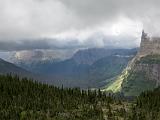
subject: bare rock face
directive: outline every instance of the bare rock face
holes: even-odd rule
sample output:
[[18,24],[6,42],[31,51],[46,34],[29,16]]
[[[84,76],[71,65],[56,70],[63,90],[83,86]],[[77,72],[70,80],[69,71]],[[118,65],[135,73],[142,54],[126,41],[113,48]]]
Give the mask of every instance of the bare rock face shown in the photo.
[[[160,85],[160,62],[155,62],[160,60],[160,57],[156,57],[155,59],[155,56],[160,56],[160,37],[149,37],[144,31],[142,32],[141,43],[140,48],[134,61],[132,65],[132,70],[138,72],[145,72],[147,76],[146,76],[149,80],[153,80],[154,82],[156,81],[157,86]],[[142,58],[149,59],[151,59],[144,63],[142,62],[136,62],[138,61],[142,61]],[[153,57],[154,55],[154,59]]]
[[160,85],[160,38],[154,37],[148,37],[148,36],[144,31],[142,32],[141,43],[140,48],[137,54],[128,65],[124,73],[128,73],[120,75],[123,76],[120,78],[123,78],[121,86],[121,91],[127,96],[135,96],[146,90],[151,90]]
[[137,57],[140,57],[153,54],[160,55],[160,37],[149,37],[143,30],[142,34],[141,41],[140,49],[137,55],[139,56]]
[[115,80],[115,81],[105,88],[105,90],[110,91],[108,90],[115,92],[121,92],[126,96],[136,96],[140,94],[142,92],[147,90],[151,90],[158,86],[160,86],[160,38],[156,37],[148,37],[148,36],[144,31],[142,32],[141,43],[140,48],[136,56],[131,60],[127,66],[123,71]]
[[141,72],[146,73],[146,78],[147,76],[148,80],[153,80],[151,81],[156,82],[156,86],[155,87],[159,86],[160,84],[160,64],[135,64],[134,69],[133,67],[134,72]]
[[131,60],[127,66],[123,71],[115,80],[115,81],[105,88],[105,90],[110,91],[117,92],[121,92],[126,96],[136,96],[140,94],[142,92],[147,90],[151,90],[158,86],[160,86],[160,38],[156,37],[149,37],[144,31],[142,32],[141,43],[140,48],[136,56]]

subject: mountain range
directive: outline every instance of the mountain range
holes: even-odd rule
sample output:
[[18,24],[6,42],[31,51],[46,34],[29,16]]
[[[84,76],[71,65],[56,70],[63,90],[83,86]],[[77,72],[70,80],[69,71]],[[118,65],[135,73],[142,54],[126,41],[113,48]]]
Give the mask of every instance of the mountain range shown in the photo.
[[18,66],[28,70],[29,71],[36,74],[40,74],[44,76],[45,76],[47,83],[56,85],[61,86],[62,84],[67,87],[71,87],[92,88],[99,88],[103,86],[114,77],[121,73],[122,70],[127,66],[128,62],[129,61],[133,58],[137,51],[137,49],[116,49],[96,48],[92,48],[90,49],[86,49],[77,51],[71,58],[64,60],[52,60],[54,59],[48,60],[34,61],[30,62],[26,61],[17,61],[15,64]]
[[0,59],[0,73],[3,74],[17,74],[21,76],[26,76],[31,75],[31,72],[28,71],[13,64],[2,59]]
[[46,83],[46,81],[45,76],[39,75],[41,74],[36,74],[29,71],[14,64],[6,61],[0,58],[0,73],[1,75],[5,75],[9,74],[14,76],[15,75],[21,78],[27,78],[39,81],[39,82]]
[[111,91],[116,93],[118,92],[122,93],[126,96],[135,96],[142,92],[146,90],[151,90],[160,85],[159,78],[160,78],[159,74],[160,68],[159,63],[160,65],[160,53],[158,49],[160,48],[157,39],[152,41],[148,40],[151,39],[145,35],[147,34],[142,33],[141,45],[139,49],[135,48],[136,49],[117,49],[95,48],[85,49],[77,51],[72,57],[63,60],[61,59],[37,59],[35,55],[33,59],[22,59],[24,60],[17,59],[15,63],[10,63],[0,59],[0,73],[3,74],[11,73],[12,74],[16,74],[23,77],[28,77],[33,78],[41,82],[58,86],[71,87],[79,87],[84,89],[91,88],[100,88],[105,91]]

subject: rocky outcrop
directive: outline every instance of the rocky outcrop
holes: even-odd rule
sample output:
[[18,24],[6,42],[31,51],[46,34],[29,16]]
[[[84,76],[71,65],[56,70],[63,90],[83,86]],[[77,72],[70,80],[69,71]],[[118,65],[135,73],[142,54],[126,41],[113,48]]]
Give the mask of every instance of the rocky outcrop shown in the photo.
[[117,77],[115,81],[112,81],[112,83],[104,89],[107,90],[111,90],[114,92],[121,92],[125,94],[123,95],[130,96],[134,96],[139,94],[143,91],[152,89],[158,86],[160,86],[160,38],[158,37],[149,37],[144,31],[142,32],[141,43],[140,48],[137,54],[131,61],[126,68],[122,73],[122,74]]
[[[159,57],[155,57],[155,56],[159,56],[160,54],[160,37],[149,37],[143,30],[142,32],[141,43],[140,48],[137,54],[133,63],[132,70],[137,72],[145,72],[147,76],[149,79],[150,80],[156,81],[156,86],[160,85],[160,63],[151,62],[154,56],[154,60],[158,60],[160,59]],[[149,60],[148,60],[149,61],[145,63],[141,62],[142,60],[142,58],[147,60],[148,59],[151,59]]]
[[140,49],[137,55],[137,57],[140,57],[148,55],[155,54],[160,55],[160,37],[149,37],[143,30],[141,40]]
[[[156,87],[160,85],[160,38],[156,37],[149,37],[144,31],[142,32],[141,43],[140,48],[136,56],[128,66],[128,74],[124,79],[121,86],[122,86],[121,90],[128,95],[136,95],[145,90],[151,89]],[[126,89],[127,87],[127,91]]]

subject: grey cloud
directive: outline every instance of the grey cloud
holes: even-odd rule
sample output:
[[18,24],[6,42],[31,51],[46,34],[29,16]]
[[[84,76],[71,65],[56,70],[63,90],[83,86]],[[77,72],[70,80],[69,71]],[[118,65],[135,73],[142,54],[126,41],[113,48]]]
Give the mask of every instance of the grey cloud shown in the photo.
[[[11,41],[13,40],[7,41],[0,41],[0,50],[3,51],[16,51],[29,50],[33,50],[37,49],[42,50],[50,50],[48,49],[55,50],[61,50],[59,49],[65,50],[69,49],[73,50],[85,48],[102,47],[107,47],[132,48],[137,46],[138,39],[132,36],[105,36],[104,34],[100,33],[95,33],[94,35],[88,38],[82,42],[81,42],[77,39],[64,40],[54,39],[34,39]],[[37,54],[40,55],[41,55],[41,53]]]
[[0,3],[0,9],[1,7],[0,16],[1,14],[0,21],[1,26],[0,31],[0,35],[4,37],[10,36],[16,38],[17,36],[22,37],[47,35],[48,34],[54,34],[65,31],[71,29],[85,29],[86,27],[90,27],[102,24],[102,23],[107,22],[112,23],[112,20],[116,20],[120,16],[124,15],[132,18],[133,19],[139,19],[144,22],[143,18],[146,17],[149,19],[153,19],[153,13],[159,13],[159,8],[160,0],[99,0],[43,0],[1,0]]
[[157,26],[160,26],[159,20],[160,18],[160,8],[159,10],[160,1],[158,0],[99,0],[84,0],[86,1],[80,0],[61,0],[66,7],[67,5],[67,8],[75,12],[79,17],[84,20],[86,24],[98,24],[101,22],[109,22],[116,19],[120,16],[125,16],[130,18],[134,20],[138,20],[142,22],[144,24],[144,28],[148,30],[148,32],[156,31],[160,32],[160,28]]
[[[104,23],[111,24],[115,24],[119,17],[125,17],[130,19],[136,21],[142,22],[143,26],[148,32],[156,35],[160,33],[160,8],[159,10],[160,0],[13,0],[0,0],[0,50],[12,51],[13,50],[22,50],[45,49],[65,49],[93,47],[113,46],[115,42],[117,46],[126,47],[130,47],[137,46],[139,42],[135,36],[129,36],[128,34],[120,36],[112,36],[97,35],[97,33],[88,37],[82,42],[76,38],[52,39],[55,37],[48,39],[52,36],[62,33],[66,31],[74,30],[78,30],[82,31],[86,29],[96,29],[103,26]],[[46,37],[47,39],[42,39]],[[104,29],[108,29],[107,27]],[[141,27],[138,29],[142,29]]]
[[25,50],[40,49],[49,49],[50,47],[47,42],[43,41],[39,41],[29,40],[24,40],[22,41],[0,41],[0,50],[7,51],[21,50]]
[[0,41],[0,50],[3,51],[16,51],[27,50],[42,49],[46,50],[49,49],[69,49],[78,48],[82,48],[82,46],[80,45],[75,41],[66,43],[56,41],[52,42],[50,42],[54,40],[49,39],[47,40],[31,40],[15,41]]
[[[146,14],[146,15],[152,11],[150,10],[159,9],[160,0],[118,0],[100,0],[102,1],[96,0],[84,0],[86,1],[80,0],[59,0],[66,6],[70,9],[74,11],[79,15],[83,16],[85,20],[85,17],[91,17],[96,18],[96,16],[99,16],[101,20],[101,17],[114,17],[118,15],[125,14],[133,16],[132,15],[142,16]],[[156,12],[160,12],[158,11],[153,11]]]
[[16,51],[27,50],[42,49],[68,49],[78,48],[83,47],[79,45],[78,42],[77,43],[74,39],[72,42],[59,42],[58,40],[50,39],[46,39],[38,40],[30,39],[28,40],[20,40],[14,41],[10,40],[6,41],[0,41],[0,50],[3,51]]

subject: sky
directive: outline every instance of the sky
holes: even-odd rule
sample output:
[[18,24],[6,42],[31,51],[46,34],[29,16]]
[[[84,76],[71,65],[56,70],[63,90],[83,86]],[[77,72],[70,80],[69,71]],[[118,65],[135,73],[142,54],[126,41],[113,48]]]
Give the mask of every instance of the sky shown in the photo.
[[53,50],[57,49],[62,50],[87,48],[94,47],[113,47],[128,48],[139,47],[140,39],[142,28],[151,35],[154,36],[158,36],[160,32],[160,7],[159,9],[160,1],[158,0],[0,0],[0,51],[14,51],[35,50],[39,49],[44,50]]

